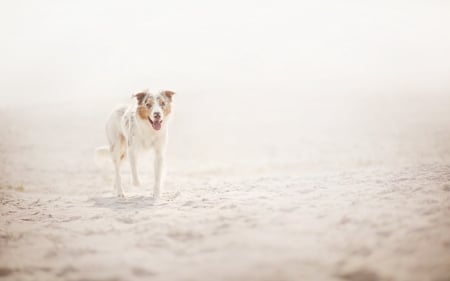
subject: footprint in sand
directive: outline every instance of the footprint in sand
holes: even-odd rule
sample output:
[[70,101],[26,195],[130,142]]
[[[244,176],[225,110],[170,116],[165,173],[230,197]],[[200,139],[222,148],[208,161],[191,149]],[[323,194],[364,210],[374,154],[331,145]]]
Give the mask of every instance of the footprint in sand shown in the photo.
[[140,277],[150,276],[154,276],[157,274],[147,269],[140,267],[135,267],[131,270],[134,275]]
[[188,201],[187,201],[182,205],[185,206],[192,206],[196,203],[194,201],[190,200]]
[[226,205],[225,205],[219,208],[222,209],[234,209],[238,207],[234,204],[228,204]]
[[65,276],[78,271],[75,267],[71,266],[66,266],[60,270],[56,275],[59,277],[65,277]]
[[376,281],[380,280],[380,278],[377,273],[371,270],[363,268],[364,269],[359,269],[345,273],[341,274],[339,274],[339,277],[346,280],[353,281]]
[[132,224],[134,221],[129,217],[118,217],[115,219],[119,222],[121,222],[127,224]]
[[203,236],[202,234],[191,231],[187,231],[175,230],[176,231],[169,232],[167,236],[175,240],[183,242],[184,241],[189,241],[201,239]]
[[82,217],[80,216],[72,216],[68,218],[67,218],[61,221],[64,222],[69,222],[80,219]]
[[15,271],[9,268],[4,267],[0,267],[0,277],[4,277],[9,275],[13,273]]

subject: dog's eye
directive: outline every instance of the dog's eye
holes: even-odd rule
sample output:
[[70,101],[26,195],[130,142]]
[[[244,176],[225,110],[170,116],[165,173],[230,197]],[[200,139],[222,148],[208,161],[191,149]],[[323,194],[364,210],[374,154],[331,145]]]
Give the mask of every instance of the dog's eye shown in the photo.
[[150,108],[152,107],[152,104],[147,104],[147,107]]
[[161,102],[161,106],[163,106],[164,108],[165,104],[164,102],[163,102]]

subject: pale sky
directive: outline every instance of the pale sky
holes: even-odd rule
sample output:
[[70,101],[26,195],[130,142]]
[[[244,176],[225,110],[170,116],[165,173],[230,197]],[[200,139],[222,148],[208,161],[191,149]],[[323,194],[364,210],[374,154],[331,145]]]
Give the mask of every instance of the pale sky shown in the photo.
[[450,1],[200,1],[67,1],[43,0],[39,1],[1,1],[0,6],[0,94],[4,104],[17,104],[23,101],[24,94],[30,102],[44,102],[48,100],[83,100],[90,97],[121,96],[142,88],[170,88],[190,94],[200,93],[223,94],[231,92],[238,94],[258,93],[269,94],[278,91],[307,94],[399,92],[449,93],[450,86]]

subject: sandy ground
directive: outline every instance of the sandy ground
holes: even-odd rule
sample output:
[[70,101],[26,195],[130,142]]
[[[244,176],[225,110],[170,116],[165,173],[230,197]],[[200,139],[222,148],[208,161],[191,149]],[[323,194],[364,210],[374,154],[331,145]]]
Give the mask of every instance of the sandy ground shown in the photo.
[[110,173],[102,174],[93,163],[93,150],[106,142],[103,127],[108,112],[120,99],[99,100],[89,99],[68,103],[43,103],[37,106],[3,107],[0,112],[2,131],[0,142],[1,163],[0,196],[0,278],[8,280],[359,280],[450,281],[450,113],[450,97],[446,95],[380,95],[325,97],[287,95],[277,98],[247,94],[182,93],[176,95],[176,114],[172,121],[168,156],[167,179],[160,202],[153,202],[151,196],[150,154],[139,163],[144,186],[140,188],[132,187],[128,166],[124,167],[125,201],[113,196]]

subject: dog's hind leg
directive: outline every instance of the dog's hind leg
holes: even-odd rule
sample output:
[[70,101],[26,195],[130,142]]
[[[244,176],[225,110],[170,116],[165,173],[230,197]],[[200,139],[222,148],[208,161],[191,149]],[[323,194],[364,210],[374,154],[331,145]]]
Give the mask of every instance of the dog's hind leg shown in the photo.
[[121,183],[120,167],[121,163],[125,157],[126,151],[126,147],[125,138],[123,135],[119,135],[119,141],[111,145],[111,154],[114,165],[115,171],[115,180],[114,187],[116,191],[118,196],[123,198],[124,196]]

